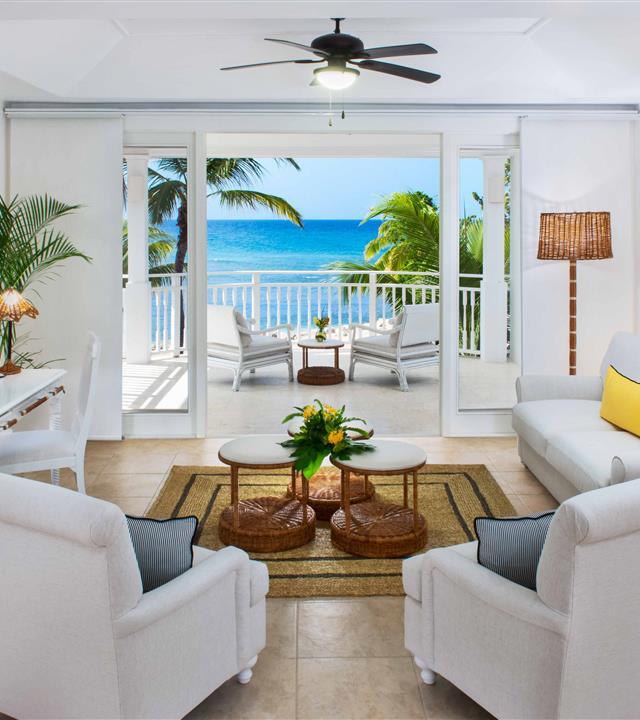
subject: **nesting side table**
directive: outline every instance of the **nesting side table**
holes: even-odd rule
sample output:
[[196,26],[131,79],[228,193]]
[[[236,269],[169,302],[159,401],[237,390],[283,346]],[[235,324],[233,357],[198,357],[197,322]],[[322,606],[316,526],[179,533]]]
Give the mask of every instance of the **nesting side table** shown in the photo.
[[[335,512],[330,521],[332,543],[344,551],[360,556],[382,558],[406,556],[423,548],[427,540],[427,528],[425,518],[418,510],[418,471],[425,465],[426,453],[416,446],[405,442],[379,440],[370,443],[376,447],[373,451],[354,456],[350,461],[331,460],[332,464],[340,469],[342,489],[340,509]],[[370,476],[403,475],[403,505],[372,501],[365,501],[351,506],[351,473],[363,475],[366,482]],[[409,475],[412,475],[412,506],[409,508]]]
[[[315,536],[316,519],[314,510],[308,503],[308,482],[302,477],[303,489],[301,501],[297,499],[295,462],[289,451],[279,445],[288,436],[247,436],[225,443],[220,449],[218,457],[225,464],[230,465],[231,479],[231,505],[224,509],[221,515],[218,528],[220,540],[227,545],[233,545],[248,551],[259,552],[275,552],[295,548],[310,542]],[[239,500],[239,468],[254,469],[266,469],[289,468],[291,472],[291,484],[294,490],[293,497],[269,496]]]

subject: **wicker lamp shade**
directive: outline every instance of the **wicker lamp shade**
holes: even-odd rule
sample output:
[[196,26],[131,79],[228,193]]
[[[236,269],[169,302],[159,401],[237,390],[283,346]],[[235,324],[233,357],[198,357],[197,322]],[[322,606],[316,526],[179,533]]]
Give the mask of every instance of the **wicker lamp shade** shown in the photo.
[[610,212],[571,212],[569,213],[542,213],[540,217],[540,227],[538,251],[537,258],[543,260],[582,260],[605,259],[612,258]]
[[569,375],[575,375],[577,367],[577,260],[595,260],[612,258],[611,225],[609,212],[600,211],[596,212],[542,213],[540,217],[540,231],[537,257],[541,260],[569,260]]

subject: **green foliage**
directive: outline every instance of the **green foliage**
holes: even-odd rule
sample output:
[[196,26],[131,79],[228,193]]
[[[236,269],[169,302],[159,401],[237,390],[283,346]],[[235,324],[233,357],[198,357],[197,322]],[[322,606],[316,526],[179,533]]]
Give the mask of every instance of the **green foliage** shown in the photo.
[[[148,231],[148,258],[149,262],[148,271],[150,275],[168,274],[173,273],[173,263],[168,261],[169,256],[175,251],[175,240],[170,234],[155,226],[149,226]],[[127,221],[123,221],[122,230],[122,275],[128,275],[128,225]],[[149,279],[152,286],[159,286],[163,284],[163,278],[153,277]],[[125,282],[123,279],[123,287]]]
[[339,460],[348,460],[354,455],[373,450],[373,446],[359,440],[355,441],[349,437],[350,432],[363,437],[368,436],[368,432],[360,427],[350,424],[356,422],[367,424],[360,418],[345,416],[345,406],[337,409],[316,399],[313,405],[295,408],[297,412],[292,413],[283,419],[283,424],[288,423],[295,418],[303,418],[303,423],[298,433],[291,439],[280,444],[286,448],[293,448],[292,457],[296,458],[295,468],[303,473],[308,480],[317,472],[325,458],[330,455]]
[[[80,258],[90,263],[91,258],[77,249],[65,233],[52,227],[53,223],[75,212],[80,206],[67,204],[45,195],[39,196],[15,197],[8,202],[0,196],[0,291],[12,286],[27,297],[31,294],[38,295],[38,285],[47,282],[56,277],[55,268],[61,263],[72,258]],[[26,365],[35,365],[37,353],[31,353],[25,348],[16,352],[16,359]],[[0,351],[4,358],[9,340],[9,323],[3,322],[0,329]],[[15,341],[15,323],[13,335]]]

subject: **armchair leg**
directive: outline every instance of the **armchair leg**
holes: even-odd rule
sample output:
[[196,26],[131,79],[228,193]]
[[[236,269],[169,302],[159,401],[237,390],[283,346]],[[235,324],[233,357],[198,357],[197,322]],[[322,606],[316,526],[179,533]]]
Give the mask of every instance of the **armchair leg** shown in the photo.
[[255,368],[251,368],[250,370],[250,374],[255,374],[256,370]]
[[288,370],[288,376],[289,382],[293,382],[294,380],[294,376],[293,359],[291,358],[287,360]]
[[253,672],[252,668],[254,667],[257,661],[258,657],[254,656],[248,663],[246,667],[237,675],[237,679],[240,684],[248,684],[252,678]]
[[76,466],[74,470],[76,478],[77,486],[77,491],[83,494],[86,494],[85,482],[84,477],[84,458],[78,458],[76,461]]
[[355,364],[356,364],[355,358],[352,354],[350,361],[349,371],[348,376],[349,381],[353,381],[354,379]]
[[233,378],[232,391],[236,392],[239,390],[241,378],[241,375],[239,370],[235,370],[233,371],[234,375]]
[[418,668],[421,670],[420,675],[422,680],[425,684],[430,685],[434,684],[436,679],[435,673],[430,669],[424,661],[416,656],[414,657],[414,661]]
[[401,368],[395,370],[396,374],[397,374],[400,386],[400,390],[403,392],[408,392],[409,388],[405,373]]

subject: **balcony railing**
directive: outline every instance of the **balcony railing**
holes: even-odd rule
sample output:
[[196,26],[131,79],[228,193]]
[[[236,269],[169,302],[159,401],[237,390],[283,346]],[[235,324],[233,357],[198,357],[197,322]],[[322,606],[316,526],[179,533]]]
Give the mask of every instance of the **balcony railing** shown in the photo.
[[[336,270],[288,271],[225,272],[223,277],[232,281],[220,282],[221,274],[209,274],[207,298],[208,304],[233,305],[246,317],[253,320],[256,330],[283,323],[292,324],[295,339],[313,336],[316,331],[312,317],[324,314],[331,318],[330,337],[348,340],[350,323],[374,324],[379,327],[387,327],[392,317],[403,304],[439,302],[439,273],[417,272],[396,272],[392,274],[410,276],[411,283],[381,283],[377,272],[362,273],[367,277],[367,282],[349,283],[336,281]],[[151,288],[151,318],[150,347],[152,353],[179,352],[185,349],[186,328],[181,334],[180,297],[182,301],[183,322],[186,326],[188,315],[187,307],[186,274],[149,275],[161,284]],[[474,356],[480,355],[479,321],[480,315],[480,274],[461,274],[459,290],[460,354]]]

